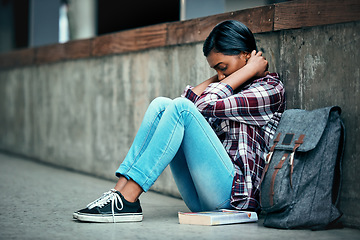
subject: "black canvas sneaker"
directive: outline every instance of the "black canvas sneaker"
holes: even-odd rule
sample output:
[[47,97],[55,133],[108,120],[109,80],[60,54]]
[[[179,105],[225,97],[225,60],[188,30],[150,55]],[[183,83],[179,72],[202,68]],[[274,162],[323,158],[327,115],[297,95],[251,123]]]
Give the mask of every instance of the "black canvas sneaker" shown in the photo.
[[106,192],[99,198],[87,205],[87,207],[83,209],[73,213],[73,217],[79,221],[104,223],[107,222],[131,222],[142,221],[143,217],[142,210],[139,199],[134,203],[126,200],[122,195],[122,194],[114,189]]

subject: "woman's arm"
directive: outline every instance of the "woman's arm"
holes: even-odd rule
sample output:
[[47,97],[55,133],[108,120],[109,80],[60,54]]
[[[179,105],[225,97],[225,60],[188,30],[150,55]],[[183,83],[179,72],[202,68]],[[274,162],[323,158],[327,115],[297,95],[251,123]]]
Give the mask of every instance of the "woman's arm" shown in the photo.
[[216,75],[206,80],[198,85],[192,89],[193,92],[199,96],[201,95],[208,86],[208,85],[212,83],[219,82],[218,80],[218,76]]
[[[222,82],[231,86],[235,90],[246,82],[254,77],[258,77],[258,78],[266,76],[269,72],[267,70],[268,63],[264,57],[262,56],[262,52],[258,52],[258,53],[254,50],[251,55],[246,65],[225,78]],[[218,75],[212,77],[201,83],[192,89],[192,90],[196,95],[200,96],[208,86],[212,83],[219,82]]]
[[265,76],[270,73],[267,70],[268,63],[266,59],[262,56],[262,52],[259,51],[257,54],[255,50],[253,51],[252,51],[251,55],[246,65],[233,73],[220,82],[222,82],[229,85],[235,90],[246,82],[254,77],[260,78]]
[[284,88],[277,74],[269,74],[263,78],[258,78],[247,88],[235,94],[231,86],[222,82],[211,84],[194,103],[198,109],[205,117],[209,117],[223,119],[228,119],[252,125],[262,126],[266,124],[284,103]]

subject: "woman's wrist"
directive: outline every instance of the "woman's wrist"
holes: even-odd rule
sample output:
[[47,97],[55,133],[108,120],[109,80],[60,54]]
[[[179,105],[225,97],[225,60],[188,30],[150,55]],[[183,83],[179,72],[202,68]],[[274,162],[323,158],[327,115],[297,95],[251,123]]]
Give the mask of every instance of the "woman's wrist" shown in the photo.
[[235,90],[249,80],[256,76],[256,70],[253,66],[249,65],[246,65],[240,69],[236,71],[232,74],[220,82],[222,82],[229,85]]

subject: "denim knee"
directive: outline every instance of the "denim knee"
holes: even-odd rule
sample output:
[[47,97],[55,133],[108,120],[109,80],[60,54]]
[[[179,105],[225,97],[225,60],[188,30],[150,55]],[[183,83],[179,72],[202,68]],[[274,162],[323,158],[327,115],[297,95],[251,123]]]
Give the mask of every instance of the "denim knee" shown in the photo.
[[154,99],[153,99],[149,106],[149,108],[158,108],[163,109],[167,107],[172,101],[170,98],[162,97],[158,97]]
[[189,110],[191,109],[196,110],[196,108],[193,102],[186,98],[180,97],[176,98],[173,101],[174,106],[179,110],[181,109],[185,109]]
[[152,100],[151,104],[153,104],[160,105],[165,103],[166,104],[170,103],[172,100],[170,98],[164,97],[156,97],[156,98]]

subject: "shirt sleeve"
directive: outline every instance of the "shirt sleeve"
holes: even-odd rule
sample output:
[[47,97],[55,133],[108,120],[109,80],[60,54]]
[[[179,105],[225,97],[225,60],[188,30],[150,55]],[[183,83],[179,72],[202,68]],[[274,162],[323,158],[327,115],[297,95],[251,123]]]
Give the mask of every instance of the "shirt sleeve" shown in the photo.
[[193,87],[189,85],[187,85],[182,95],[180,96],[183,97],[184,97],[188,99],[194,103],[200,98],[197,94],[196,94],[191,90],[195,87]]
[[274,113],[277,112],[283,100],[283,86],[279,79],[273,77],[269,75],[267,77],[256,80],[248,87],[233,95],[233,89],[229,85],[219,82],[210,84],[200,97],[196,100],[195,104],[201,113],[206,117],[213,117],[223,119],[228,119],[252,125],[262,126],[268,123],[268,121],[272,118]]

